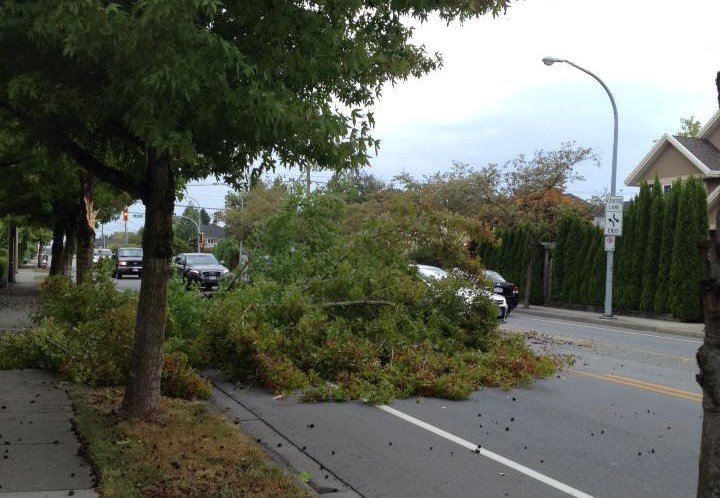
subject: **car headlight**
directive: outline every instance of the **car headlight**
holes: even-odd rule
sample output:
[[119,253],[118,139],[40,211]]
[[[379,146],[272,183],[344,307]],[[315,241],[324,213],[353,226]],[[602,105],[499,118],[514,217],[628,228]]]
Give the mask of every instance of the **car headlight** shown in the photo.
[[199,276],[200,272],[198,270],[192,269],[187,271],[188,274],[194,276]]
[[127,266],[127,262],[125,261],[121,261],[117,264],[119,264],[119,266]]

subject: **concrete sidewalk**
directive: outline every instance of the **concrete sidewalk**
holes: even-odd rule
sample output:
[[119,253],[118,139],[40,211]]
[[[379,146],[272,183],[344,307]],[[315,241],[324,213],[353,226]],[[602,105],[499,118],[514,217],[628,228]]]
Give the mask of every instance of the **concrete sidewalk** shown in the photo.
[[[66,393],[60,386],[53,374],[39,370],[27,369],[0,371],[0,477],[0,498],[10,497],[25,498],[53,498],[62,496],[91,497],[98,496],[93,489],[94,478],[91,467],[80,454],[80,444],[72,426],[74,412]],[[0,290],[0,334],[12,334],[31,326],[30,314],[37,308],[40,283],[48,273],[29,268],[21,268],[16,276],[17,281]]]
[[34,268],[20,268],[16,276],[16,282],[8,283],[6,287],[0,287],[0,335],[7,333],[13,333],[31,326],[32,322],[30,318],[38,304],[39,290],[40,283],[47,277],[47,271]]
[[513,316],[523,316],[540,318],[552,320],[567,320],[593,324],[604,327],[615,327],[659,333],[678,335],[704,339],[704,323],[685,323],[667,320],[653,319],[622,315],[615,315],[611,318],[603,318],[602,312],[571,310],[546,306],[532,306],[526,310],[519,307],[515,308],[510,315],[510,323]]

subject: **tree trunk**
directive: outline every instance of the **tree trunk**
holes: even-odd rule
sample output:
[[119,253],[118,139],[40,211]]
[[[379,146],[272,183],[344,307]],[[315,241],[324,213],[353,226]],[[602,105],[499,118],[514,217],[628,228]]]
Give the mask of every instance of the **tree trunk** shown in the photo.
[[[709,259],[706,270],[711,276],[702,282],[702,290],[705,330],[704,341],[697,354],[699,373],[696,378],[703,390],[703,419],[699,465],[699,476],[697,492],[697,498],[708,498],[720,496],[720,283],[720,211],[715,218],[717,228],[709,250],[705,252]],[[718,71],[716,82],[718,94],[718,102],[720,105],[720,71]]]
[[146,418],[151,417],[158,412],[160,399],[160,379],[162,364],[162,348],[165,334],[167,299],[167,286],[169,275],[169,263],[172,256],[172,215],[174,204],[174,179],[169,160],[163,157],[157,159],[153,157],[149,163],[142,199],[146,208],[145,223],[143,233],[143,275],[140,293],[131,362],[122,409],[129,418]]
[[81,199],[78,232],[77,260],[77,284],[82,283],[91,270],[95,235],[94,229],[95,221],[95,213],[93,208],[94,188],[94,177],[87,172],[83,172],[80,176],[81,190],[82,194]]
[[72,264],[75,253],[78,230],[78,213],[74,210],[69,212],[66,218],[64,233],[65,233],[65,241],[62,254],[62,274],[70,278],[72,274]]
[[62,221],[56,221],[53,228],[53,239],[51,251],[51,259],[49,271],[49,275],[63,275],[63,258],[62,258],[64,243],[63,244],[64,229],[64,225]]
[[696,377],[703,390],[703,420],[699,467],[698,498],[707,498],[720,496],[720,286],[715,279],[706,282],[703,291],[703,296],[705,319],[705,335],[704,342],[697,354],[697,359],[700,373]]
[[529,261],[526,272],[525,295],[523,299],[523,309],[529,309],[530,301],[530,297],[532,280],[534,257],[534,244],[530,251]]

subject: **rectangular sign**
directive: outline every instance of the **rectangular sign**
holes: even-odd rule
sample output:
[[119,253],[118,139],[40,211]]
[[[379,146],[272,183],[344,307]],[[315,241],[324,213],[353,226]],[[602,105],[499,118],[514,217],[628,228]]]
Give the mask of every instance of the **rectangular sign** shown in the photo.
[[621,202],[617,203],[606,203],[605,206],[605,211],[606,213],[611,212],[622,212],[623,210],[623,204],[624,203]]
[[614,204],[622,204],[623,202],[623,196],[606,196],[606,203],[609,204],[613,203]]
[[605,251],[614,251],[615,249],[615,243],[616,237],[613,235],[606,235],[605,238]]
[[605,235],[622,235],[623,215],[623,211],[617,212],[605,212]]

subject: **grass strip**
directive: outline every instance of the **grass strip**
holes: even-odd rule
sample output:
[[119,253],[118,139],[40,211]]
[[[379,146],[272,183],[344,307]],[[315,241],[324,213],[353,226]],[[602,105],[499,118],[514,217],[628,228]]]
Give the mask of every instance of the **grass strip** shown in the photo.
[[186,497],[231,497],[308,497],[309,495],[279,469],[272,465],[263,451],[236,429],[227,424],[219,415],[210,414],[203,403],[163,398],[159,415],[152,421],[122,420],[117,413],[122,394],[121,389],[91,388],[73,385],[68,390],[76,411],[76,428],[85,445],[85,451],[95,469],[98,478],[97,491],[104,497]]

